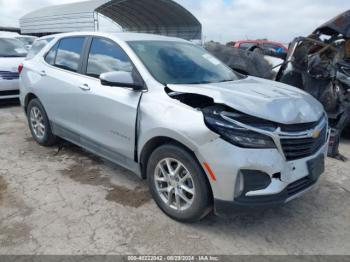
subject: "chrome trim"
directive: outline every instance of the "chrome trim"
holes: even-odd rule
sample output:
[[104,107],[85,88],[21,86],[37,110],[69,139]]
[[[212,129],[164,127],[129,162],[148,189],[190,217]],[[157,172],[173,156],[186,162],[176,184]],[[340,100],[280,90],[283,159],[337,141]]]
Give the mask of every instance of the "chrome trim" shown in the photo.
[[[328,123],[326,114],[325,113],[319,121],[318,120],[319,124],[315,128],[299,132],[285,132],[281,130],[281,127],[276,128],[274,131],[269,131],[251,126],[240,122],[231,118],[230,116],[234,116],[234,114],[227,112],[220,112],[220,116],[227,121],[244,128],[270,137],[275,143],[278,150],[283,157],[286,162],[287,159],[282,146],[281,139],[295,139],[308,138],[312,138],[315,131],[323,130],[326,125],[328,131]],[[328,136],[325,142],[327,142]]]

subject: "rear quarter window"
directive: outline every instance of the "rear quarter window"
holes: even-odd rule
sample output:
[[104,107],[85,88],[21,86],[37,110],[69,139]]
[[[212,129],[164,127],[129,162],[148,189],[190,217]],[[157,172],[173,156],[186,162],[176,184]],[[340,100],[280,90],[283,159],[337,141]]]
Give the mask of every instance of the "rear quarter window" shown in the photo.
[[53,65],[54,65],[57,51],[58,45],[58,43],[56,43],[50,50],[46,55],[45,58],[45,60],[48,64]]

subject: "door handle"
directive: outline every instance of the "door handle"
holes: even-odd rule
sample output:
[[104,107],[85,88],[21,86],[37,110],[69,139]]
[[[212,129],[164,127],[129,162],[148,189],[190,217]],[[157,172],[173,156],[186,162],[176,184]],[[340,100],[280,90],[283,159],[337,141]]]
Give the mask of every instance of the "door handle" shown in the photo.
[[41,70],[40,74],[39,72],[40,76],[44,77],[48,74],[45,73],[47,72],[43,70],[42,72]]
[[87,85],[89,84],[83,84],[79,86],[80,89],[84,91],[89,91],[92,89]]

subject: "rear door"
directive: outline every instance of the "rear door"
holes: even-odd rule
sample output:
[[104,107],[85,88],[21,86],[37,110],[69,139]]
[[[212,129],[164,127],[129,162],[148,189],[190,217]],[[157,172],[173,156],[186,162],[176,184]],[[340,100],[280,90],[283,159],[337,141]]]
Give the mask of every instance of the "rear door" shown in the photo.
[[82,61],[82,55],[87,38],[79,36],[80,37],[69,37],[61,39],[47,54],[45,57],[45,65],[39,72],[41,79],[40,83],[36,85],[36,90],[45,107],[51,122],[53,122],[55,130],[56,128],[61,136],[65,131],[64,138],[71,138],[70,136],[79,133],[79,129],[77,109],[79,106],[79,101],[80,95],[84,92],[80,89],[82,81],[81,71]]
[[91,44],[86,55],[86,59],[84,71],[86,75],[83,84],[86,88],[85,92],[79,97],[79,122],[81,126],[80,131],[82,135],[81,139],[96,151],[122,164],[127,165],[128,161],[134,159],[135,137],[135,129],[137,116],[138,106],[142,93],[121,87],[103,86],[98,77],[103,73],[115,71],[124,71],[131,72],[139,76],[130,59],[121,47],[116,43],[109,39],[98,37],[91,38]]

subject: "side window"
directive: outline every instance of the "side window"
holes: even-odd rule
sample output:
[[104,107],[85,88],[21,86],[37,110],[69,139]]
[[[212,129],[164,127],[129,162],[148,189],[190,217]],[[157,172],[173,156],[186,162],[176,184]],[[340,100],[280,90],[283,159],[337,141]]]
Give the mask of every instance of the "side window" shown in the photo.
[[69,38],[65,38],[61,40],[58,47],[55,61],[54,65],[60,68],[74,72],[78,71],[80,59],[85,39],[84,37],[73,37]]
[[254,43],[241,43],[240,45],[240,49],[247,50],[255,45]]
[[281,47],[273,44],[272,44],[267,43],[263,44],[263,47],[269,50],[274,51],[279,51],[277,50],[281,49]]
[[129,58],[125,52],[115,43],[109,40],[100,38],[94,38],[92,42],[89,54],[86,74],[93,77],[99,77],[103,73],[115,71],[123,71],[132,72],[133,67],[131,62]]
[[54,65],[57,51],[58,45],[58,43],[56,43],[50,50],[46,55],[45,58],[45,60],[48,64],[53,65]]
[[39,40],[35,41],[28,53],[26,59],[28,60],[34,58],[47,44],[53,40],[53,38],[45,38],[47,39]]

